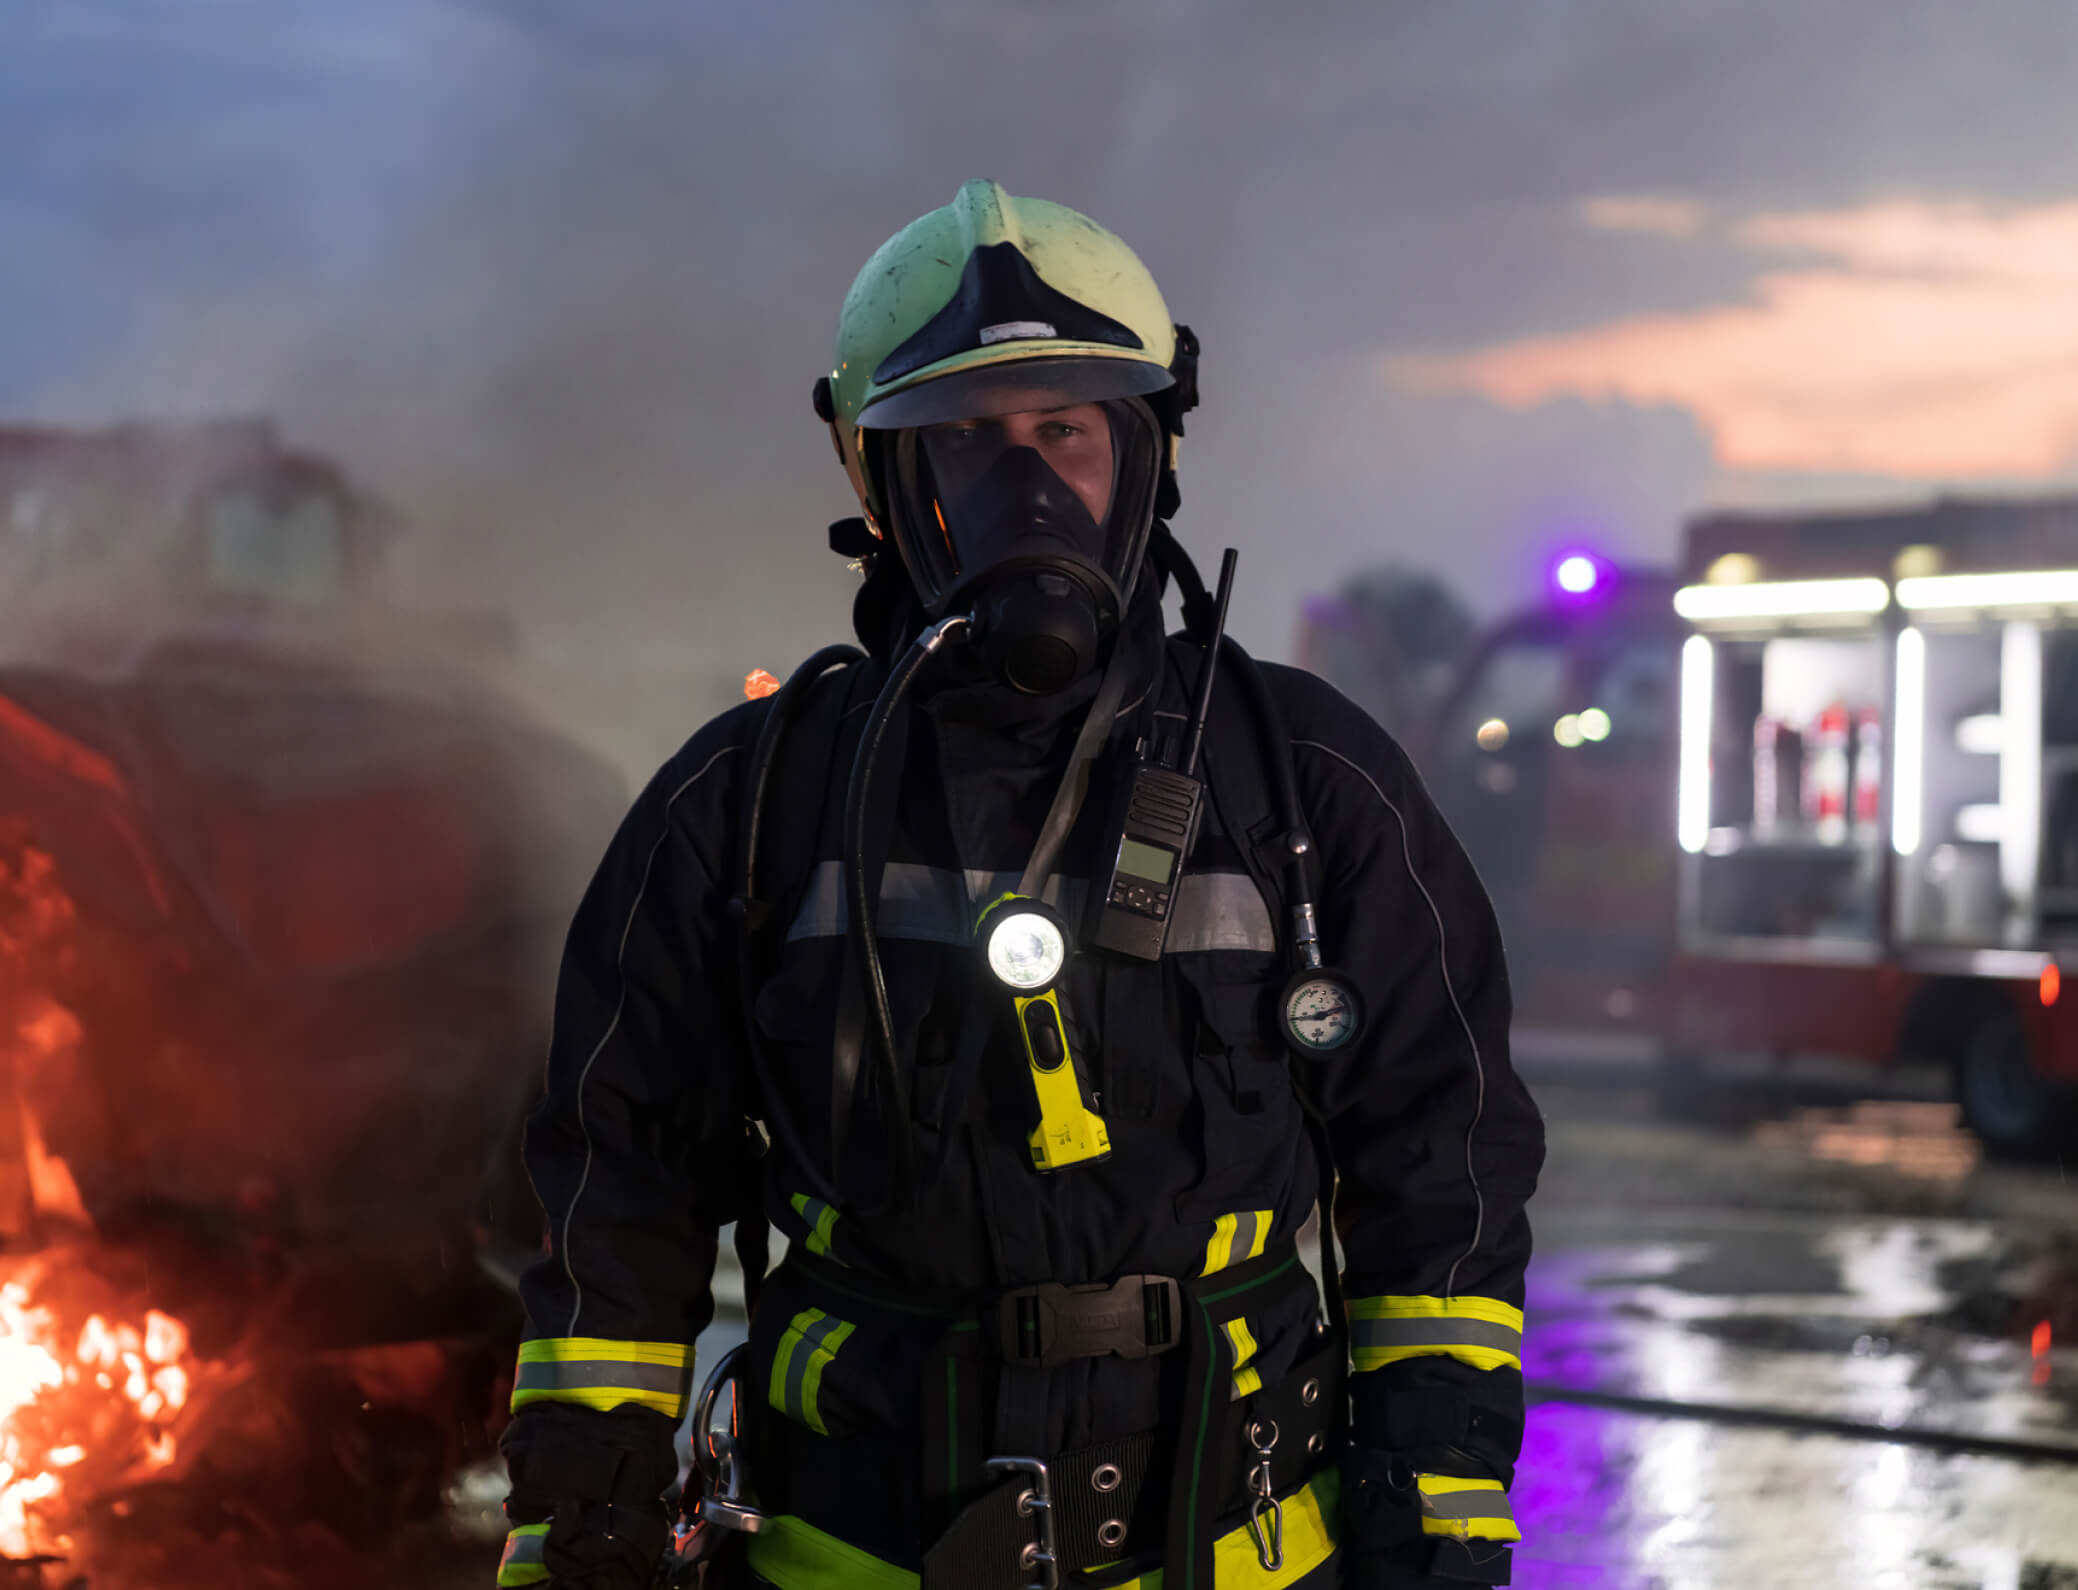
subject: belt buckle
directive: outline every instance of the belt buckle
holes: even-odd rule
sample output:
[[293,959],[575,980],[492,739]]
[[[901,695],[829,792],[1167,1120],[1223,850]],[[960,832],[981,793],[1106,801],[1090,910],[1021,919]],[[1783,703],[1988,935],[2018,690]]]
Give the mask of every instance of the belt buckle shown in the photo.
[[1005,1456],[987,1459],[986,1471],[995,1475],[1024,1474],[1032,1483],[1018,1495],[1017,1513],[1035,1520],[1035,1540],[1021,1549],[1018,1567],[1038,1575],[1024,1590],[1059,1590],[1061,1577],[1048,1465],[1044,1460],[1030,1457]]
[[1047,1282],[1011,1292],[1002,1299],[998,1313],[1000,1348],[1007,1362],[1050,1369],[1073,1359],[1113,1355],[1128,1359],[1151,1357],[1177,1345],[1182,1336],[1181,1287],[1174,1277],[1130,1274],[1112,1283],[1075,1286]]

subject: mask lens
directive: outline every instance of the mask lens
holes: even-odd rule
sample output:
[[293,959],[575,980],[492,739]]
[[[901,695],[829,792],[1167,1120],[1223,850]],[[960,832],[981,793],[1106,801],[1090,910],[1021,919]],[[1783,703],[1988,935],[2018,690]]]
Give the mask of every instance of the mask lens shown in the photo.
[[990,567],[1012,558],[1068,555],[1101,569],[1123,587],[1128,586],[1143,543],[1159,461],[1158,429],[1145,403],[1133,398],[1036,407],[944,421],[896,433],[894,451],[898,528],[921,592],[933,603]]

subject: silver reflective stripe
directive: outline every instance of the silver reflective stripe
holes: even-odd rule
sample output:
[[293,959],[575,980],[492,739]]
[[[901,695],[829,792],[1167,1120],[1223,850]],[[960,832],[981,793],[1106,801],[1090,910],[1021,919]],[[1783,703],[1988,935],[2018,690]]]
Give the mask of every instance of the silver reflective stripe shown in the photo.
[[505,1568],[540,1565],[544,1561],[546,1530],[534,1531],[515,1531],[508,1536],[500,1567]]
[[676,1396],[681,1393],[690,1369],[673,1365],[605,1360],[561,1360],[546,1362],[521,1362],[517,1367],[515,1392],[561,1392],[596,1389],[637,1390]]
[[1458,1491],[1423,1492],[1423,1509],[1429,1516],[1444,1520],[1502,1519],[1513,1523],[1512,1511],[1506,1492],[1495,1490],[1478,1489]]
[[[1019,873],[940,868],[894,861],[883,874],[878,930],[883,937],[957,945],[970,944],[979,908],[1017,887]],[[1177,886],[1167,943],[1170,953],[1242,949],[1273,954],[1277,947],[1274,926],[1259,889],[1245,872],[1186,873]],[[788,934],[788,941],[843,936],[848,930],[848,899],[841,861],[825,861],[816,866]],[[1085,880],[1055,876],[1041,897],[1079,927],[1088,890]]]
[[1278,946],[1270,913],[1253,879],[1246,873],[1220,872],[1186,873],[1178,886],[1166,948],[1169,954],[1233,949],[1274,953]]
[[1505,1325],[1476,1319],[1426,1317],[1397,1319],[1354,1319],[1350,1322],[1352,1346],[1365,1348],[1432,1347],[1464,1346],[1489,1348],[1512,1354],[1521,1352],[1522,1331]]
[[1255,1251],[1259,1225],[1264,1217],[1261,1211],[1242,1211],[1236,1215],[1236,1227],[1230,1250],[1230,1263],[1240,1263],[1249,1259]]
[[817,1352],[823,1349],[827,1338],[831,1332],[843,1326],[845,1321],[825,1315],[802,1327],[787,1368],[785,1387],[786,1412],[803,1422],[816,1423],[806,1405],[805,1382],[809,1367]]

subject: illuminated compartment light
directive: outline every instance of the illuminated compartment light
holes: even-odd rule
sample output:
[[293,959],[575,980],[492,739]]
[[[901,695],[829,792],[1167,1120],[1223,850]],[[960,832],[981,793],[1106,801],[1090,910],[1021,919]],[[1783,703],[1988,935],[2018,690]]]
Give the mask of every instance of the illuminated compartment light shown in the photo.
[[1955,822],[1956,837],[1964,841],[1978,843],[2000,843],[2006,831],[2004,809],[1998,802],[1964,804],[1956,811]]
[[2078,570],[1928,576],[1900,579],[1897,584],[1898,603],[1908,610],[1980,608],[2006,606],[2033,606],[2078,603]]
[[1569,713],[1559,718],[1555,724],[1553,733],[1556,743],[1566,749],[1578,748],[1585,739],[1579,715]]
[[1957,722],[1955,736],[1956,748],[1969,754],[1996,755],[2002,750],[2004,743],[2004,724],[2002,716],[1996,713],[1981,713],[1964,717]]
[[2038,877],[2042,821],[2042,756],[2044,641],[2042,628],[2030,622],[2005,622],[2001,631],[2000,711],[2008,726],[1999,760],[1999,803],[2004,813],[1998,839],[2000,879],[2010,900],[2032,902]]
[[1555,582],[1562,591],[1574,595],[1586,595],[1592,593],[1601,582],[1601,570],[1595,559],[1584,554],[1575,553],[1563,557],[1556,566],[1554,573]]
[[1578,715],[1578,729],[1582,738],[1590,742],[1601,742],[1607,739],[1612,729],[1612,722],[1607,712],[1599,708],[1589,708]]
[[1845,579],[1773,582],[1738,585],[1700,585],[1684,587],[1675,593],[1674,603],[1677,614],[1693,622],[1722,619],[1876,614],[1888,607],[1889,587],[1879,578]]
[[1691,636],[1683,646],[1681,672],[1681,708],[1677,811],[1677,838],[1684,852],[1700,853],[1708,842],[1710,815],[1710,751],[1713,705],[1713,644],[1704,636]]
[[1510,731],[1505,721],[1497,718],[1490,718],[1481,724],[1476,732],[1476,741],[1481,749],[1491,752],[1496,752],[1504,748],[1508,743]]
[[1925,689],[1925,639],[1920,631],[1909,627],[1899,633],[1896,650],[1896,672],[1893,791],[1892,798],[1892,841],[1895,852],[1903,857],[1915,854],[1921,842],[1922,820]]

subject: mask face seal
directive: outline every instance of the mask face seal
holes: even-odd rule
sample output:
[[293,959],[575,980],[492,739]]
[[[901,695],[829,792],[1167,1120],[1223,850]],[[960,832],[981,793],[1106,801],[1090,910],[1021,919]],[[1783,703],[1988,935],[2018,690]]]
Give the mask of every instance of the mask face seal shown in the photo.
[[[1159,425],[1147,403],[1137,398],[1114,398],[964,416],[875,435],[886,468],[895,537],[928,615],[971,608],[976,617],[975,642],[994,676],[1022,692],[1052,695],[1094,670],[1119,623],[1145,551],[1161,454]],[[1026,403],[1056,395],[1040,389],[1017,393]]]

